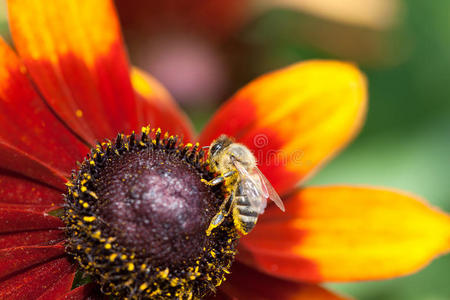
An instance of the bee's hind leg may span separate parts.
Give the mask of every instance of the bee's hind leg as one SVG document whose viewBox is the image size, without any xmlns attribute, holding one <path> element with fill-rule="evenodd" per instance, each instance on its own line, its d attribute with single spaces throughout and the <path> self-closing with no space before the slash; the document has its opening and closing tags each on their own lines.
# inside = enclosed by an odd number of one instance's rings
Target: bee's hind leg
<svg viewBox="0 0 450 300">
<path fill-rule="evenodd" d="M 214 186 L 223 182 L 227 179 L 226 178 L 233 176 L 235 173 L 235 171 L 230 171 L 226 173 L 225 173 L 220 176 L 216 177 L 213 179 L 209 181 L 205 180 L 206 179 L 201 179 L 202 182 L 208 185 L 213 186 Z"/>
<path fill-rule="evenodd" d="M 218 227 L 230 213 L 232 207 L 235 199 L 235 194 L 233 190 L 233 193 L 223 202 L 219 208 L 219 212 L 213 217 L 206 232 L 207 236 L 209 236 L 214 228 Z"/>
</svg>

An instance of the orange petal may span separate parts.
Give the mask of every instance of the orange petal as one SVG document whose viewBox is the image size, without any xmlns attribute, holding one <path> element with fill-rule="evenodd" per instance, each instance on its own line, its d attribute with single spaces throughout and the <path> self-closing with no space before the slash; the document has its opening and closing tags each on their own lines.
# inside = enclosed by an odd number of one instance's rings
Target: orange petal
<svg viewBox="0 0 450 300">
<path fill-rule="evenodd" d="M 366 80 L 357 68 L 350 64 L 336 61 L 307 61 L 263 76 L 246 86 L 221 108 L 205 128 L 200 138 L 201 144 L 208 144 L 221 133 L 232 136 L 252 149 L 259 162 L 260 168 L 281 195 L 286 192 L 332 156 L 352 139 L 359 129 L 365 116 L 366 106 Z"/>
<path fill-rule="evenodd" d="M 283 300 L 340 300 L 349 299 L 335 294 L 317 285 L 288 281 L 269 276 L 236 262 L 232 267 L 231 274 L 226 282 L 219 288 L 233 299 L 257 299 L 261 300 L 265 299 L 270 300 L 274 299 Z"/>
<path fill-rule="evenodd" d="M 187 117 L 178 106 L 169 93 L 157 79 L 137 68 L 133 68 L 131 72 L 131 78 L 132 84 L 137 94 L 137 98 L 141 107 L 139 119 L 141 126 L 146 126 L 150 124 L 153 128 L 160 127 L 164 131 L 170 132 L 168 134 L 183 136 L 185 141 L 192 141 L 193 129 L 192 125 Z"/>
<path fill-rule="evenodd" d="M 18 148 L 36 159 L 48 164 L 63 174 L 69 175 L 77 160 L 81 160 L 89 149 L 57 119 L 40 96 L 38 95 L 29 79 L 26 69 L 12 49 L 0 38 L 0 140 Z"/>
<path fill-rule="evenodd" d="M 279 212 L 273 206 L 264 214 L 253 232 L 240 241 L 244 248 L 241 259 L 268 273 L 281 277 L 305 281 L 344 281 L 386 279 L 410 274 L 427 265 L 433 258 L 450 250 L 450 219 L 448 215 L 431 207 L 417 197 L 398 192 L 372 188 L 336 186 L 306 188 L 286 200 L 286 213 Z"/>
<path fill-rule="evenodd" d="M 113 138 L 119 132 L 129 132 L 137 127 L 137 110 L 134 92 L 129 77 L 129 67 L 123 46 L 119 25 L 113 4 L 108 0 L 83 1 L 75 0 L 45 2 L 29 0 L 8 0 L 8 6 L 11 32 L 17 49 L 36 84 L 51 106 L 68 125 L 86 140 L 92 143 L 96 139 Z"/>
</svg>

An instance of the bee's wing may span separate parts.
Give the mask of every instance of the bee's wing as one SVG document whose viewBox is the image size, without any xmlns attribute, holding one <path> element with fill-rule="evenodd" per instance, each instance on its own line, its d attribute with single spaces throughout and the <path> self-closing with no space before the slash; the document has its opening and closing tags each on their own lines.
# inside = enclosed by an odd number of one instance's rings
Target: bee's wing
<svg viewBox="0 0 450 300">
<path fill-rule="evenodd" d="M 262 190 L 262 185 L 257 183 L 254 179 L 242 165 L 237 161 L 233 159 L 233 164 L 234 164 L 239 174 L 241 181 L 242 187 L 248 199 L 253 207 L 257 208 L 258 213 L 262 214 L 267 204 L 266 198 L 267 198 Z"/>
<path fill-rule="evenodd" d="M 255 168 L 255 171 L 258 175 L 260 179 L 262 188 L 266 192 L 267 196 L 265 197 L 271 199 L 284 213 L 285 209 L 284 204 L 276 191 L 268 180 L 258 168 Z"/>
</svg>

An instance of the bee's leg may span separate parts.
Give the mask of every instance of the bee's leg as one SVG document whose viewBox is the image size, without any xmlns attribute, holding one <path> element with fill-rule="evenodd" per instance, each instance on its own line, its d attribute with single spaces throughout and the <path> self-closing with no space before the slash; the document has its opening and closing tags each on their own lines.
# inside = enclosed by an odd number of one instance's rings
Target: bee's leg
<svg viewBox="0 0 450 300">
<path fill-rule="evenodd" d="M 227 179 L 226 178 L 230 177 L 235 174 L 235 171 L 230 171 L 226 173 L 225 173 L 220 176 L 213 179 L 209 181 L 205 180 L 206 179 L 201 179 L 202 182 L 208 185 L 213 186 L 214 186 L 223 182 Z"/>
<path fill-rule="evenodd" d="M 230 213 L 234 205 L 234 203 L 236 199 L 235 195 L 236 191 L 235 189 L 230 196 L 227 202 L 228 204 L 226 208 L 226 212 L 225 216 L 228 216 Z"/>
<path fill-rule="evenodd" d="M 212 219 L 208 228 L 206 232 L 208 236 L 210 235 L 212 230 L 217 227 L 224 221 L 225 217 L 229 215 L 230 212 L 234 202 L 235 197 L 234 196 L 234 190 L 233 192 L 221 205 L 219 209 L 219 211 Z"/>
</svg>

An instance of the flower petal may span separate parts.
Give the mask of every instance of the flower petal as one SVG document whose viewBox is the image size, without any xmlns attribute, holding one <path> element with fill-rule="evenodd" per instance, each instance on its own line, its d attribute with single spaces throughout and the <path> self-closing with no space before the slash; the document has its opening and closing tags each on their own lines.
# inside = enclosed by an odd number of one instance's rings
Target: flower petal
<svg viewBox="0 0 450 300">
<path fill-rule="evenodd" d="M 300 181 L 325 162 L 353 138 L 361 126 L 366 110 L 366 80 L 357 68 L 350 64 L 333 61 L 307 61 L 260 77 L 242 89 L 218 111 L 206 127 L 200 137 L 201 144 L 208 144 L 221 133 L 234 137 L 253 150 L 261 169 L 280 194 L 284 194 Z"/>
<path fill-rule="evenodd" d="M 65 278 L 69 273 L 73 273 L 74 269 L 73 265 L 65 258 L 59 258 L 43 264 L 31 269 L 26 272 L 18 274 L 12 277 L 8 277 L 5 281 L 0 282 L 0 299 L 16 300 L 27 299 L 35 299 L 37 298 Z"/>
<path fill-rule="evenodd" d="M 143 71 L 133 67 L 131 74 L 131 78 L 133 86 L 137 94 L 137 99 L 141 102 L 140 107 L 141 107 L 140 124 L 142 126 L 147 126 L 149 123 L 153 128 L 160 127 L 164 131 L 170 132 L 168 134 L 182 136 L 185 141 L 192 141 L 193 129 L 192 125 L 186 115 L 181 110 L 165 88 L 154 78 Z"/>
<path fill-rule="evenodd" d="M 269 276 L 236 262 L 233 266 L 231 271 L 230 280 L 226 281 L 220 288 L 224 290 L 227 294 L 235 299 L 256 299 L 261 300 L 265 299 L 269 300 L 273 299 L 286 300 L 338 300 L 349 299 L 335 294 L 317 285 L 288 281 Z"/>
<path fill-rule="evenodd" d="M 215 294 L 210 295 L 205 298 L 207 300 L 235 300 L 238 298 L 230 296 L 229 296 L 224 292 L 221 290 L 217 290 Z"/>
<path fill-rule="evenodd" d="M 65 236 L 63 231 L 59 229 L 46 229 L 44 230 L 37 230 L 21 232 L 8 232 L 0 234 L 0 249 L 11 248 L 23 246 L 27 246 L 38 245 L 42 246 L 51 245 L 58 243 L 64 240 Z"/>
<path fill-rule="evenodd" d="M 281 277 L 304 281 L 349 281 L 383 279 L 406 275 L 416 271 L 428 264 L 433 258 L 450 250 L 450 216 L 429 206 L 416 197 L 398 192 L 380 189 L 359 187 L 331 186 L 306 188 L 300 191 L 285 201 L 286 213 L 279 212 L 273 207 L 268 209 L 253 232 L 240 241 L 244 249 L 241 259 L 263 271 Z"/>
<path fill-rule="evenodd" d="M 42 161 L 35 159 L 37 158 L 32 157 L 19 149 L 14 147 L 11 145 L 6 143 L 0 139 L 0 168 L 7 172 L 11 172 L 22 175 L 42 183 L 46 183 L 56 188 L 60 189 L 64 187 L 64 184 L 67 180 L 63 174 Z"/>
<path fill-rule="evenodd" d="M 37 299 L 38 300 L 53 300 L 65 295 L 66 295 L 68 291 L 70 291 L 72 286 L 75 274 L 75 272 L 70 272 L 72 273 L 67 273 L 63 278 L 56 282 L 56 283 Z"/>
<path fill-rule="evenodd" d="M 18 175 L 12 172 L 0 169 L 0 203 L 23 204 L 42 206 L 45 205 L 49 206 L 62 204 L 63 200 L 62 194 L 64 190 L 62 189 L 56 189 L 46 185 L 44 183 L 40 183 Z"/>
<path fill-rule="evenodd" d="M 37 93 L 29 80 L 24 66 L 16 55 L 4 41 L 0 38 L 0 115 L 0 140 L 21 150 L 42 163 L 50 166 L 63 175 L 68 175 L 74 167 L 76 160 L 81 160 L 89 149 L 61 123 L 51 111 L 43 100 Z"/>
<path fill-rule="evenodd" d="M 29 0 L 8 0 L 8 7 L 11 33 L 17 49 L 36 84 L 55 112 L 78 134 L 91 143 L 96 139 L 101 140 L 114 137 L 118 132 L 130 132 L 137 127 L 137 108 L 134 94 L 130 81 L 128 63 L 124 49 L 119 25 L 113 3 L 108 0 L 84 1 L 74 0 L 45 2 Z"/>
<path fill-rule="evenodd" d="M 28 211 L 17 208 L 8 208 L 2 207 L 0 210 L 0 233 L 9 232 L 7 233 L 16 232 L 29 230 L 52 229 L 56 229 L 64 227 L 64 223 L 58 218 L 48 215 L 44 212 Z"/>
<path fill-rule="evenodd" d="M 99 291 L 98 286 L 93 283 L 89 283 L 76 288 L 67 293 L 58 299 L 71 300 L 87 300 L 106 299 L 110 299 L 109 296 L 103 294 Z"/>
<path fill-rule="evenodd" d="M 64 247 L 61 245 L 54 245 L 52 246 L 26 246 L 22 247 L 10 248 L 0 250 L 0 278 L 3 278 L 8 275 L 25 269 L 33 265 L 41 263 L 60 256 L 64 255 Z"/>
</svg>

